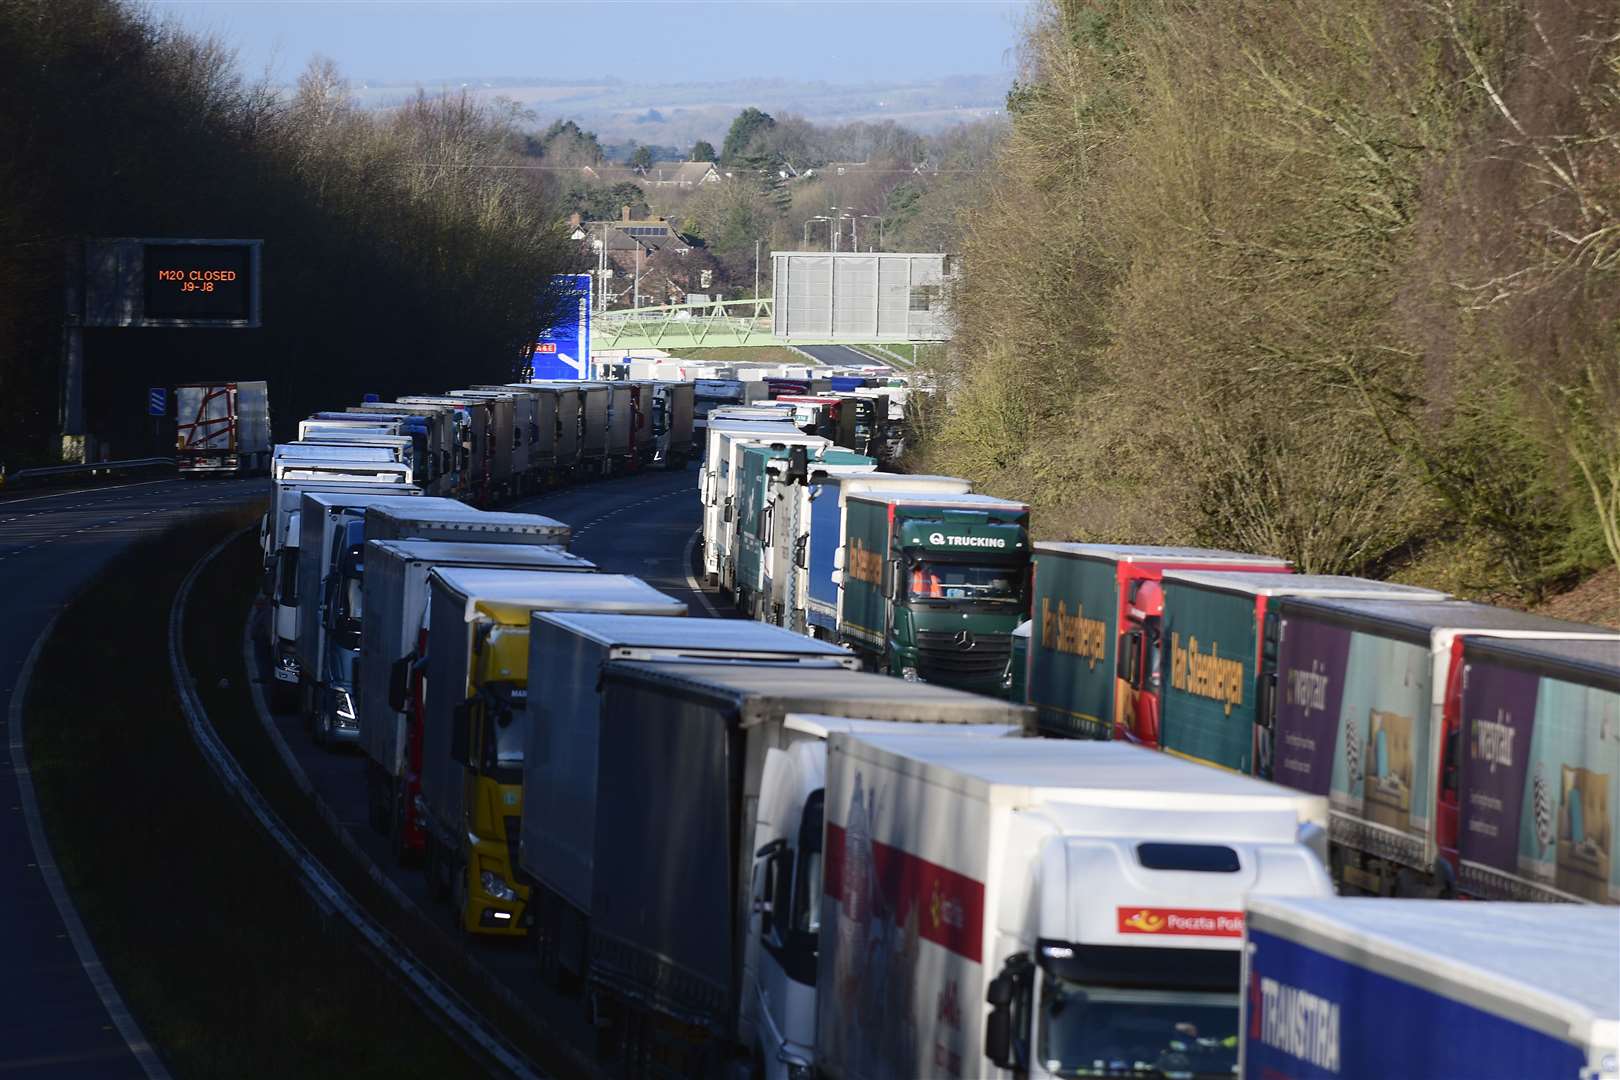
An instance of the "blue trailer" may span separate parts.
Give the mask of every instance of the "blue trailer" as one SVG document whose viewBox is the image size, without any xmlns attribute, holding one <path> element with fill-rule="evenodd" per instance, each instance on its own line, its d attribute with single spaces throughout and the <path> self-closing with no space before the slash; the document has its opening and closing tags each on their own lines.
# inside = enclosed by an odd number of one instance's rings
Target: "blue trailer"
<svg viewBox="0 0 1620 1080">
<path fill-rule="evenodd" d="M 1596 1080 L 1620 1076 L 1620 912 L 1611 907 L 1496 902 L 1466 903 L 1439 900 L 1250 897 L 1246 913 L 1240 1063 L 1244 1080 L 1382 1080 L 1399 1077 L 1467 1077 L 1471 1080 Z"/>
</svg>

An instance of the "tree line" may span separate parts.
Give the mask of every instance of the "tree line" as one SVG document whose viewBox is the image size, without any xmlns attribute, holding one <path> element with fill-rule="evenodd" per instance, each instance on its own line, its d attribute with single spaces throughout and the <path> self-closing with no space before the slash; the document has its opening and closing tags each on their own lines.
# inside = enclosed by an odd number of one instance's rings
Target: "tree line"
<svg viewBox="0 0 1620 1080">
<path fill-rule="evenodd" d="M 313 63 L 292 90 L 244 80 L 224 44 L 159 22 L 122 0 L 0 0 L 0 203 L 0 459 L 13 468 L 49 459 L 56 431 L 66 248 L 87 237 L 263 238 L 262 330 L 103 329 L 84 332 L 89 426 L 120 456 L 160 446 L 172 435 L 145 418 L 145 388 L 203 379 L 268 378 L 278 435 L 307 412 L 373 392 L 383 395 L 514 377 L 527 348 L 554 313 L 544 283 L 579 259 L 564 237 L 554 196 L 524 164 L 523 133 L 511 108 L 481 104 L 463 95 L 418 98 L 398 109 L 372 114 L 355 107 L 341 74 L 328 62 Z"/>
<path fill-rule="evenodd" d="M 1620 556 L 1620 11 L 1597 0 L 1246 0 L 1207 5 L 1174 0 L 1047 0 L 1023 40 L 1020 78 L 1009 98 L 1010 126 L 961 221 L 963 274 L 953 297 L 960 335 L 939 373 L 951 402 L 929 434 L 927 465 L 1035 503 L 1048 536 L 1204 544 L 1285 555 L 1303 570 L 1397 574 L 1473 595 L 1534 598 Z"/>
</svg>

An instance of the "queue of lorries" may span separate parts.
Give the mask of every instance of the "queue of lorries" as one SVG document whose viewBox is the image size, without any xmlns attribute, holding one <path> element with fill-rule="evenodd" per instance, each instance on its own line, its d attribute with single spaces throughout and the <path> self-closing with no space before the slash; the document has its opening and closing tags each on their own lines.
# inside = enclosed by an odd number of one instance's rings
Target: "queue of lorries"
<svg viewBox="0 0 1620 1080">
<path fill-rule="evenodd" d="M 705 570 L 746 615 L 846 646 L 869 668 L 911 680 L 997 694 L 1034 708 L 1036 729 L 1044 737 L 1133 744 L 1231 774 L 1253 777 L 1326 802 L 1325 864 L 1340 890 L 1401 901 L 1369 910 L 1423 911 L 1405 903 L 1420 898 L 1620 904 L 1620 633 L 1453 598 L 1433 590 L 1340 576 L 1297 574 L 1281 559 L 1220 550 L 1030 541 L 1027 506 L 978 495 L 960 478 L 897 475 L 797 428 L 789 408 L 764 400 L 710 421 L 699 483 L 704 508 Z M 1620 990 L 1620 913 L 1582 916 L 1560 907 L 1475 904 L 1432 915 L 1488 937 L 1497 918 L 1508 935 L 1533 916 L 1545 930 L 1517 955 L 1527 987 L 1539 984 L 1538 948 L 1574 950 L 1593 925 L 1608 929 L 1589 940 L 1604 978 L 1584 987 L 1612 1022 Z M 1615 1026 L 1598 1027 L 1588 1068 L 1614 1074 Z M 1274 1057 L 1259 1067 L 1268 1076 L 1340 1075 L 1306 1057 L 1291 1070 Z M 1042 1051 L 1012 1030 L 1008 1060 L 1033 1073 Z M 1074 1065 L 1063 1052 L 1059 1074 L 1111 1075 L 1111 1054 Z M 1490 1071 L 1460 1068 L 1459 1075 L 1543 1075 L 1506 1056 Z M 1391 1075 L 1388 1058 L 1363 1058 L 1357 1075 Z M 1434 1057 L 1406 1075 L 1451 1075 Z M 1148 911 L 1142 925 L 1174 926 L 1167 913 Z M 1024 1023 L 1015 995 L 1008 1016 Z M 1230 914 L 1241 931 L 1241 901 Z"/>
<path fill-rule="evenodd" d="M 1620 639 L 1608 632 L 1461 603 L 1427 590 L 1291 573 L 1281 561 L 1224 552 L 1031 543 L 1027 506 L 974 494 L 965 480 L 888 473 L 788 397 L 709 405 L 698 441 L 704 567 L 757 621 L 687 619 L 685 603 L 571 554 L 562 522 L 488 508 L 504 494 L 644 465 L 680 466 L 668 443 L 637 453 L 638 401 L 689 400 L 654 387 L 623 398 L 582 384 L 526 383 L 365 405 L 309 418 L 274 454 L 275 497 L 262 529 L 276 673 L 321 740 L 359 744 L 373 821 L 401 860 L 419 864 L 465 934 L 529 938 L 542 978 L 573 993 L 628 1075 L 919 1076 L 1618 1076 L 1620 914 L 1571 904 L 1453 903 L 1405 896 L 1452 895 L 1615 902 L 1614 784 L 1620 780 Z M 1387 898 L 1338 898 L 1334 881 Z"/>
</svg>

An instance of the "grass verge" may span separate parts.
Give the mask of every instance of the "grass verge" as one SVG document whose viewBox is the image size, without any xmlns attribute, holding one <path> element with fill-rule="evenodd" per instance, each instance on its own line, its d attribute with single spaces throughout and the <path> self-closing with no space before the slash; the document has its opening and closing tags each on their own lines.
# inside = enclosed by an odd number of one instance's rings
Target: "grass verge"
<svg viewBox="0 0 1620 1080">
<path fill-rule="evenodd" d="M 385 978 L 342 926 L 324 920 L 271 844 L 216 781 L 191 742 L 169 678 L 165 644 L 169 605 L 181 578 L 212 544 L 250 519 L 244 512 L 198 521 L 126 552 L 65 611 L 35 670 L 26 706 L 28 750 L 48 834 L 62 873 L 103 960 L 137 1019 L 177 1076 L 332 1077 L 476 1075 L 480 1069 Z M 197 590 L 204 599 L 190 618 L 188 650 L 210 708 L 216 695 L 242 691 L 239 627 L 250 599 L 215 578 Z M 213 650 L 237 656 L 234 665 L 214 664 Z M 251 538 L 232 551 L 255 555 Z"/>
</svg>

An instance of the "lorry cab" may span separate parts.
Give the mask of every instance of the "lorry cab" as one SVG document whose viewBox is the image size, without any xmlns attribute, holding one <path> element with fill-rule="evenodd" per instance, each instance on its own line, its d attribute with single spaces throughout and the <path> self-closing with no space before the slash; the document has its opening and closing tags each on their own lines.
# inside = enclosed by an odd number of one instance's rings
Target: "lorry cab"
<svg viewBox="0 0 1620 1080">
<path fill-rule="evenodd" d="M 992 738 L 1017 738 L 1025 734 L 1021 724 L 933 724 L 854 719 L 840 716 L 789 713 L 784 719 L 781 745 L 766 750 L 753 838 L 754 859 L 750 885 L 753 902 L 746 957 L 748 1012 L 753 1016 L 766 1080 L 785 1080 L 805 1074 L 813 1066 L 816 1019 L 816 969 L 820 927 L 827 736 L 834 731 L 858 734 L 943 734 Z"/>
<path fill-rule="evenodd" d="M 943 496 L 878 490 L 855 494 L 847 505 L 848 538 L 840 635 L 870 655 L 880 669 L 912 681 L 934 682 L 998 695 L 1011 651 L 1011 634 L 1028 608 L 1029 537 L 1027 505 L 980 495 Z"/>
<path fill-rule="evenodd" d="M 365 524 L 363 518 L 345 520 L 333 527 L 341 532 L 334 540 L 336 563 L 332 573 L 327 576 L 321 610 L 325 624 L 323 669 L 327 674 L 318 690 L 316 710 L 316 737 L 321 743 L 358 742 L 360 729 L 355 699 L 361 634 L 365 540 Z"/>
<path fill-rule="evenodd" d="M 820 930 L 817 1069 L 832 1078 L 936 1075 L 1049 1078 L 1081 1076 L 1230 1077 L 1237 1065 L 1240 973 L 1246 898 L 1252 894 L 1321 897 L 1333 895 L 1325 864 L 1327 800 L 1114 742 L 832 733 L 827 752 L 825 887 Z"/>
</svg>

